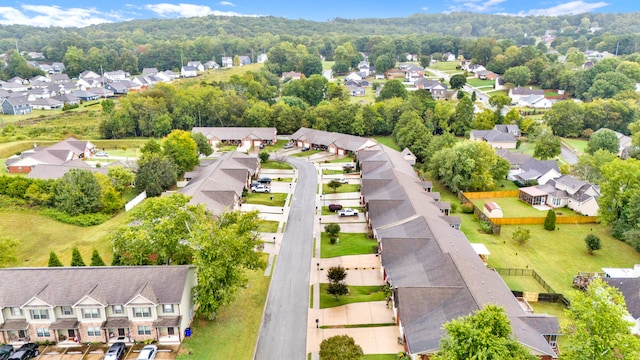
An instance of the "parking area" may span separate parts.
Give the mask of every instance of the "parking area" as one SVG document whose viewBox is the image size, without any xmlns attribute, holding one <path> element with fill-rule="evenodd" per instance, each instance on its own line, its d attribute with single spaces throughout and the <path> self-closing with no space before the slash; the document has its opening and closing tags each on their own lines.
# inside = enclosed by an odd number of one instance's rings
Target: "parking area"
<svg viewBox="0 0 640 360">
<path fill-rule="evenodd" d="M 86 344 L 81 346 L 67 347 L 49 346 L 40 348 L 41 354 L 35 359 L 40 360 L 102 360 L 106 351 L 108 350 L 109 346 L 105 344 L 96 344 L 90 345 Z M 158 344 L 158 352 L 155 359 L 162 360 L 172 360 L 176 358 L 179 349 L 179 345 L 166 345 Z M 136 360 L 140 350 L 145 344 L 136 344 L 132 346 L 127 346 L 127 352 L 123 359 L 130 360 Z"/>
</svg>

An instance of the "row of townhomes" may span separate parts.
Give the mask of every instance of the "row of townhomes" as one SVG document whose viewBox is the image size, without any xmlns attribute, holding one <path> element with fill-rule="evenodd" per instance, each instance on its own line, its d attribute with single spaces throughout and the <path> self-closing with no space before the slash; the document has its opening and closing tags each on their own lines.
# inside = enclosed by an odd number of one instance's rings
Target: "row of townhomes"
<svg viewBox="0 0 640 360">
<path fill-rule="evenodd" d="M 194 314 L 192 292 L 197 280 L 194 266 L 142 266 L 138 267 L 73 267 L 0 269 L 0 276 L 3 280 L 0 285 L 0 341 L 17 345 L 26 341 L 79 342 L 109 342 L 122 341 L 127 342 L 153 340 L 168 343 L 177 343 L 181 341 L 185 329 L 189 326 Z"/>
<path fill-rule="evenodd" d="M 405 349 L 415 359 L 426 359 L 438 350 L 441 338 L 445 336 L 444 323 L 477 310 L 488 304 L 496 304 L 504 307 L 511 323 L 515 338 L 540 359 L 557 359 L 557 340 L 559 329 L 557 318 L 547 315 L 532 314 L 526 300 L 515 298 L 498 273 L 487 268 L 464 234 L 451 226 L 443 209 L 447 206 L 440 203 L 428 184 L 419 179 L 411 166 L 399 152 L 379 145 L 358 151 L 362 180 L 361 191 L 362 201 L 367 210 L 367 221 L 378 242 L 383 275 L 392 287 L 392 304 L 395 317 Z"/>
</svg>

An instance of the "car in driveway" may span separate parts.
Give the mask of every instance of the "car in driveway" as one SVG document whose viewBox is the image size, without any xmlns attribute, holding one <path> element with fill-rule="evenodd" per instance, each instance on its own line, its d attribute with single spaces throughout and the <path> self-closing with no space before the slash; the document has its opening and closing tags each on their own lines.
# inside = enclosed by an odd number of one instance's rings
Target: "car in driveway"
<svg viewBox="0 0 640 360">
<path fill-rule="evenodd" d="M 358 211 L 351 208 L 346 208 L 342 210 L 340 210 L 338 211 L 338 215 L 341 217 L 358 216 Z"/>
<path fill-rule="evenodd" d="M 126 352 L 126 346 L 124 342 L 116 342 L 111 345 L 103 358 L 103 360 L 121 360 L 124 356 Z"/>
<path fill-rule="evenodd" d="M 342 209 L 342 205 L 340 204 L 330 204 L 328 207 L 329 210 L 333 212 L 336 212 Z"/>
<path fill-rule="evenodd" d="M 100 157 L 108 157 L 109 155 L 108 153 L 103 151 L 98 151 L 100 152 L 96 152 L 95 156 Z"/>
<path fill-rule="evenodd" d="M 139 356 L 138 354 L 137 360 L 151 360 L 155 359 L 158 349 L 156 345 L 145 345 L 140 351 Z"/>
<path fill-rule="evenodd" d="M 283 148 L 284 149 L 289 149 L 293 148 L 294 144 L 292 143 L 288 143 L 284 145 Z"/>
<path fill-rule="evenodd" d="M 337 182 L 341 184 L 348 184 L 348 180 L 344 178 L 340 178 L 335 180 L 337 181 Z"/>
<path fill-rule="evenodd" d="M 310 149 L 310 147 L 304 147 L 300 150 L 303 152 L 309 151 Z"/>
<path fill-rule="evenodd" d="M 38 345 L 34 343 L 27 343 L 23 345 L 6 359 L 11 360 L 26 360 L 30 359 L 39 355 Z"/>
<path fill-rule="evenodd" d="M 262 177 L 257 180 L 258 183 L 263 184 L 270 184 L 272 180 L 271 178 L 267 177 Z"/>
<path fill-rule="evenodd" d="M 269 193 L 270 191 L 270 189 L 266 186 L 262 184 L 256 186 L 251 188 L 251 191 L 255 193 Z"/>
<path fill-rule="evenodd" d="M 0 360 L 6 360 L 14 351 L 14 349 L 12 345 L 6 344 L 2 344 L 4 345 L 0 345 Z"/>
</svg>

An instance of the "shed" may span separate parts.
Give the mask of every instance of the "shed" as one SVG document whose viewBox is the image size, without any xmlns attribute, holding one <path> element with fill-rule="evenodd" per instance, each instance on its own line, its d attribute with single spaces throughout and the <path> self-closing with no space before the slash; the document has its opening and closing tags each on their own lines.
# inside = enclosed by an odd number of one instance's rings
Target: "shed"
<svg viewBox="0 0 640 360">
<path fill-rule="evenodd" d="M 484 204 L 483 212 L 487 217 L 492 218 L 502 218 L 503 216 L 503 212 L 500 206 L 496 203 L 492 201 L 489 201 Z"/>
</svg>

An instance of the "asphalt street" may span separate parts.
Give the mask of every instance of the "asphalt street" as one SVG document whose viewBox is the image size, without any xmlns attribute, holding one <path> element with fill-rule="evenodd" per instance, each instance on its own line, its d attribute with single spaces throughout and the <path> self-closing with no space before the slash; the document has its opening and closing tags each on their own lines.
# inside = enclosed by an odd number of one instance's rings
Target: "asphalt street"
<svg viewBox="0 0 640 360">
<path fill-rule="evenodd" d="M 281 247 L 277 257 L 254 357 L 255 360 L 294 359 L 306 359 L 307 314 L 309 305 L 309 284 L 311 260 L 313 243 L 313 226 L 315 206 L 315 197 L 317 186 L 317 177 L 316 168 L 310 163 L 305 160 L 290 157 L 286 160 L 296 167 L 298 171 L 298 180 L 292 200 Z"/>
</svg>

